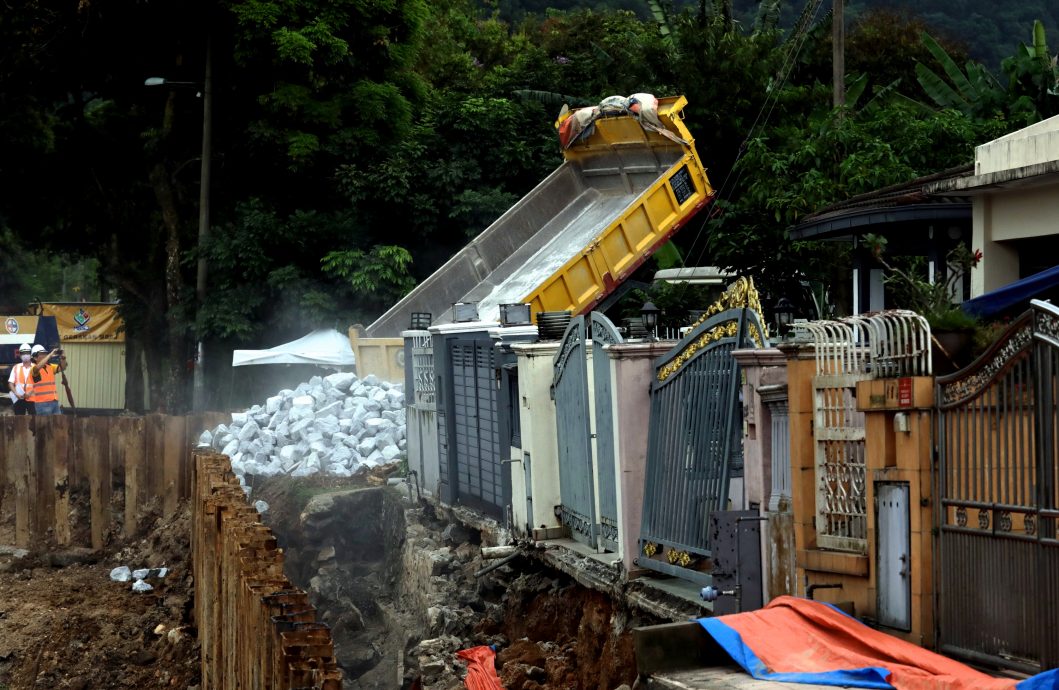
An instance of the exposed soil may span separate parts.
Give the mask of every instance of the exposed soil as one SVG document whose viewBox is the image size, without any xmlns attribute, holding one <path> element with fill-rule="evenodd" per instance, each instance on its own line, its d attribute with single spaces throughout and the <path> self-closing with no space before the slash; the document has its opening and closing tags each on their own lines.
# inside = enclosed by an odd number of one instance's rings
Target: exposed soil
<svg viewBox="0 0 1059 690">
<path fill-rule="evenodd" d="M 126 543 L 115 543 L 100 554 L 86 549 L 54 550 L 22 556 L 4 548 L 0 557 L 0 688 L 196 688 L 199 683 L 199 650 L 190 621 L 192 601 L 189 555 L 189 513 L 186 505 L 176 516 L 164 521 L 150 515 L 145 515 L 146 538 Z M 171 568 L 166 578 L 152 581 L 155 590 L 141 595 L 131 591 L 129 583 L 112 582 L 108 573 L 117 566 Z M 6 524 L 0 536 L 10 537 Z"/>
<path fill-rule="evenodd" d="M 365 480 L 293 479 L 284 477 L 261 482 L 252 496 L 270 503 L 265 518 L 286 550 L 286 575 L 308 591 L 321 619 L 331 625 L 337 660 L 346 673 L 345 688 L 373 690 L 400 688 L 451 690 L 464 687 L 465 665 L 454 656 L 458 649 L 493 644 L 499 649 L 496 661 L 504 687 L 513 690 L 612 690 L 636 682 L 631 626 L 657 621 L 631 617 L 604 594 L 585 587 L 533 557 L 523 556 L 478 578 L 476 572 L 497 561 L 482 561 L 481 548 L 485 535 L 457 520 L 454 514 L 405 499 L 405 491 L 372 489 Z"/>
<path fill-rule="evenodd" d="M 501 624 L 503 636 L 512 641 L 497 654 L 497 664 L 504 687 L 513 690 L 612 690 L 624 684 L 632 686 L 637 676 L 630 622 L 624 612 L 616 610 L 611 599 L 602 593 L 583 587 L 554 572 L 530 572 L 519 577 L 509 586 L 504 603 L 504 619 Z M 637 626 L 647 621 L 635 621 Z"/>
</svg>

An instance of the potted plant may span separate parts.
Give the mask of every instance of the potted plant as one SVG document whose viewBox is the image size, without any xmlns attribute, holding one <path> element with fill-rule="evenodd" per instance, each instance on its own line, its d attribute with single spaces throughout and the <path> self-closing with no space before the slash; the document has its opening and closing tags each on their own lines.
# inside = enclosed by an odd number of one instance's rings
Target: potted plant
<svg viewBox="0 0 1059 690">
<path fill-rule="evenodd" d="M 960 305 L 953 303 L 953 297 L 965 275 L 981 261 L 982 253 L 979 249 L 972 252 L 962 241 L 946 255 L 947 274 L 944 280 L 932 282 L 927 279 L 923 258 L 915 257 L 905 266 L 896 265 L 885 258 L 886 238 L 868 233 L 863 239 L 875 258 L 886 270 L 884 284 L 897 304 L 902 308 L 913 310 L 925 317 L 930 325 L 935 353 L 935 373 L 952 371 L 966 364 L 978 323 L 975 317 L 963 311 Z"/>
</svg>

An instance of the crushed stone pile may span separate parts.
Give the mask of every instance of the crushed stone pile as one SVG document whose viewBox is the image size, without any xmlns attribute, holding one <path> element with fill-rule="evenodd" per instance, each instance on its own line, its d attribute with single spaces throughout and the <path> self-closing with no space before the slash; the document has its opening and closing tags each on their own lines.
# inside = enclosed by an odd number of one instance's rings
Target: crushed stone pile
<svg viewBox="0 0 1059 690">
<path fill-rule="evenodd" d="M 232 414 L 232 422 L 203 432 L 199 440 L 200 446 L 209 446 L 229 457 L 234 471 L 249 494 L 244 475 L 267 476 L 286 474 L 295 477 L 305 477 L 320 473 L 335 476 L 350 477 L 379 466 L 400 462 L 405 456 L 406 417 L 403 386 L 382 381 L 372 374 L 361 379 L 352 373 L 338 373 L 323 377 L 316 376 L 292 389 L 286 389 L 244 412 Z"/>
</svg>

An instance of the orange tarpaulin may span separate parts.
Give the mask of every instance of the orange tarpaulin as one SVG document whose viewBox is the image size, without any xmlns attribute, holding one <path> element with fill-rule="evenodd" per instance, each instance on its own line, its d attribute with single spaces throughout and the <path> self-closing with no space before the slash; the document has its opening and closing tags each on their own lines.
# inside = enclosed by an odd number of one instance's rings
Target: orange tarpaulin
<svg viewBox="0 0 1059 690">
<path fill-rule="evenodd" d="M 467 690 L 504 690 L 495 669 L 495 650 L 489 646 L 479 646 L 472 648 L 457 651 L 457 657 L 468 662 L 468 674 L 465 680 Z"/>
<path fill-rule="evenodd" d="M 827 604 L 788 596 L 776 598 L 762 610 L 699 620 L 705 629 L 754 677 L 792 682 L 820 682 L 858 687 L 893 687 L 899 690 L 1009 690 L 1016 687 L 1016 680 L 994 678 L 953 660 L 869 627 Z M 839 677 L 844 674 L 853 682 L 841 683 Z"/>
</svg>

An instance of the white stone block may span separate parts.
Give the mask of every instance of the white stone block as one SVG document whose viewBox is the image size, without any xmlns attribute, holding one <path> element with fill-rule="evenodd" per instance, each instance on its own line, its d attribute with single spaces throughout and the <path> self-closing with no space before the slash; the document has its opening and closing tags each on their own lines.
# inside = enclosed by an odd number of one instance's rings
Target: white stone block
<svg viewBox="0 0 1059 690">
<path fill-rule="evenodd" d="M 314 398 L 310 395 L 298 395 L 292 399 L 292 408 L 299 407 L 305 407 L 307 406 L 311 408 L 314 404 Z"/>
</svg>

